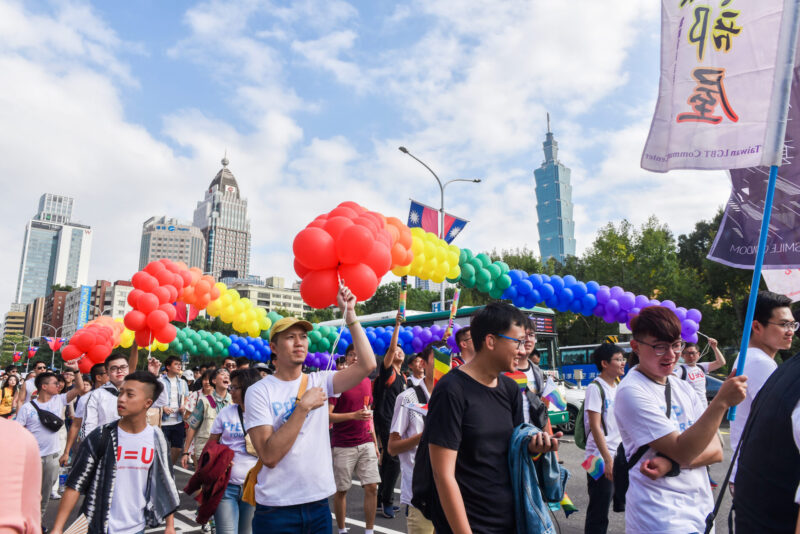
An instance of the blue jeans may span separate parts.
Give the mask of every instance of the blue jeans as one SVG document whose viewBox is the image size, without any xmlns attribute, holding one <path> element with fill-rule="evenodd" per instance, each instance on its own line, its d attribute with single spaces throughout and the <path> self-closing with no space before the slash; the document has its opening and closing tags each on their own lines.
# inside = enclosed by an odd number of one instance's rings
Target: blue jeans
<svg viewBox="0 0 800 534">
<path fill-rule="evenodd" d="M 251 528 L 254 511 L 254 507 L 247 503 L 241 500 L 242 492 L 242 488 L 240 485 L 228 484 L 223 497 L 218 506 L 214 515 L 216 526 L 216 530 L 218 534 L 249 534 L 252 532 Z"/>
<path fill-rule="evenodd" d="M 332 530 L 332 518 L 327 499 L 298 505 L 280 507 L 276 506 L 266 506 L 257 504 L 252 523 L 252 531 L 257 534 L 330 534 Z"/>
</svg>

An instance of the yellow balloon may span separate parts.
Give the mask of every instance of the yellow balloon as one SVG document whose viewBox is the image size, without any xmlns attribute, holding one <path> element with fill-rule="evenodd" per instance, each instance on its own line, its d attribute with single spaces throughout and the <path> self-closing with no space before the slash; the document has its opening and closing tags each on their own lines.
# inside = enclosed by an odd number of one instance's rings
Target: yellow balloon
<svg viewBox="0 0 800 534">
<path fill-rule="evenodd" d="M 410 230 L 413 237 L 418 237 L 422 238 L 426 233 L 421 227 L 411 227 Z"/>
<path fill-rule="evenodd" d="M 424 255 L 429 258 L 434 258 L 436 255 L 437 248 L 436 248 L 435 244 L 429 241 L 426 241 L 424 245 Z"/>
<path fill-rule="evenodd" d="M 236 310 L 232 306 L 228 306 L 230 307 L 223 308 L 220 314 L 220 318 L 226 323 L 231 323 L 236 316 Z"/>
<path fill-rule="evenodd" d="M 436 248 L 436 257 L 438 262 L 443 263 L 447 261 L 448 259 L 448 255 L 447 251 L 444 247 L 440 246 Z"/>
<path fill-rule="evenodd" d="M 221 294 L 224 294 L 227 290 L 228 289 L 226 285 L 222 282 L 217 282 L 216 284 L 215 282 L 215 287 L 219 289 Z"/>
<path fill-rule="evenodd" d="M 449 244 L 448 247 L 449 250 L 456 255 L 457 258 L 461 257 L 460 256 L 460 251 L 459 247 L 453 244 Z"/>
<path fill-rule="evenodd" d="M 218 300 L 212 301 L 207 306 L 206 310 L 208 314 L 215 317 L 219 315 L 222 309 L 222 305 L 219 298 Z"/>
<path fill-rule="evenodd" d="M 460 266 L 456 264 L 451 267 L 447 274 L 447 278 L 451 279 L 455 279 L 459 277 L 461 273 L 461 271 Z"/>
<path fill-rule="evenodd" d="M 409 275 L 411 270 L 411 266 L 409 265 L 407 266 L 396 266 L 392 271 L 393 274 L 397 276 L 405 276 Z"/>
<path fill-rule="evenodd" d="M 430 278 L 434 283 L 441 283 L 445 281 L 445 276 L 440 276 L 437 274 Z"/>
<path fill-rule="evenodd" d="M 415 256 L 424 252 L 424 242 L 419 236 L 414 236 L 412 239 L 412 243 L 411 248 L 412 252 Z"/>
<path fill-rule="evenodd" d="M 246 297 L 240 299 L 240 303 L 241 301 L 245 307 L 245 308 L 253 306 L 252 305 L 252 303 L 250 299 Z"/>
</svg>

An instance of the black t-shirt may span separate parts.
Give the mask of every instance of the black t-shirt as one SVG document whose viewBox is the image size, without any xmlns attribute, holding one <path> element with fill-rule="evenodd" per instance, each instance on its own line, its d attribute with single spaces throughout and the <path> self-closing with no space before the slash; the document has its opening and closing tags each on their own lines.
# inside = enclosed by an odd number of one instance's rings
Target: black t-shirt
<svg viewBox="0 0 800 534">
<path fill-rule="evenodd" d="M 398 373 L 393 366 L 385 367 L 382 362 L 379 362 L 379 373 L 373 391 L 375 406 L 375 411 L 374 416 L 376 424 L 384 429 L 388 432 L 392 420 L 396 397 L 406 389 L 406 381 L 405 377 L 402 373 Z"/>
<path fill-rule="evenodd" d="M 481 533 L 502 533 L 515 532 L 514 505 L 508 461 L 509 444 L 514 428 L 523 422 L 522 405 L 519 388 L 515 381 L 503 375 L 499 376 L 497 387 L 491 388 L 481 384 L 458 368 L 452 370 L 439 380 L 430 399 L 425 431 L 428 443 L 458 451 L 455 473 L 472 530 Z M 438 498 L 433 510 L 433 522 L 438 534 L 451 532 Z"/>
</svg>

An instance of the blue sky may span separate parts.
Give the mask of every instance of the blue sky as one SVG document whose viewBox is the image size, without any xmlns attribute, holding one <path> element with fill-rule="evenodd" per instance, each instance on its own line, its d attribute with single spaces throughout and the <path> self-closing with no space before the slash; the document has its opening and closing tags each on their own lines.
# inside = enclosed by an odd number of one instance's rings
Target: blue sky
<svg viewBox="0 0 800 534">
<path fill-rule="evenodd" d="M 8 193 L 0 198 L 0 243 L 6 259 L 0 266 L 0 307 L 13 300 L 25 220 L 34 214 L 39 195 L 47 191 L 75 196 L 75 218 L 95 228 L 90 278 L 128 278 L 137 268 L 142 221 L 163 214 L 188 219 L 227 149 L 231 169 L 249 202 L 253 236 L 252 273 L 291 277 L 291 241 L 299 229 L 343 200 L 354 200 L 384 214 L 406 218 L 409 197 L 436 206 L 439 190 L 426 170 L 396 149 L 403 144 L 445 178 L 483 178 L 481 185 L 457 184 L 447 189 L 447 210 L 471 220 L 455 244 L 477 250 L 526 246 L 538 251 L 532 170 L 541 164 L 546 111 L 550 111 L 562 162 L 572 168 L 578 250 L 583 252 L 600 226 L 626 217 L 638 224 L 654 213 L 678 233 L 689 231 L 697 219 L 710 217 L 727 198 L 729 183 L 724 173 L 674 172 L 660 176 L 640 170 L 639 160 L 657 95 L 660 16 L 658 2 L 576 0 L 568 3 L 529 1 L 346 2 L 339 0 L 192 2 L 21 2 L 0 0 L 0 68 L 5 75 L 0 91 L 0 177 Z"/>
</svg>

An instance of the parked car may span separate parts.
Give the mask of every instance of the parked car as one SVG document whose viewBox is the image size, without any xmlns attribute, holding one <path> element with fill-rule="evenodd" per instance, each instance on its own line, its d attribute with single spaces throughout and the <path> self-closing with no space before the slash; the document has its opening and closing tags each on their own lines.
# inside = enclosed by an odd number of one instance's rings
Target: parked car
<svg viewBox="0 0 800 534">
<path fill-rule="evenodd" d="M 713 399 L 719 390 L 724 380 L 710 374 L 706 374 L 706 396 L 709 402 Z"/>
<path fill-rule="evenodd" d="M 556 429 L 565 433 L 573 433 L 575 428 L 576 420 L 578 412 L 585 399 L 585 387 L 579 388 L 570 382 L 559 380 L 558 383 L 559 388 L 567 403 L 567 409 L 569 416 L 569 421 L 555 427 Z"/>
</svg>

